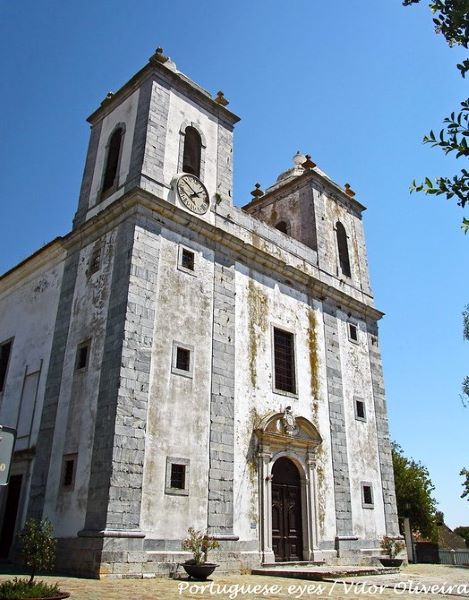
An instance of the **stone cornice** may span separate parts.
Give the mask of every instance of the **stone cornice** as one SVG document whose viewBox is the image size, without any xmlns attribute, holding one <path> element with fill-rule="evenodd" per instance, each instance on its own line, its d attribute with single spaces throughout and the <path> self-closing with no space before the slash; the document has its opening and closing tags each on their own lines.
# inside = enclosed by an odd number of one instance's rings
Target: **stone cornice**
<svg viewBox="0 0 469 600">
<path fill-rule="evenodd" d="M 250 212 L 250 209 L 259 208 L 272 202 L 280 195 L 282 196 L 296 188 L 301 187 L 307 182 L 318 180 L 326 189 L 328 188 L 332 193 L 336 193 L 345 206 L 352 209 L 361 217 L 361 213 L 366 210 L 365 206 L 353 198 L 347 195 L 345 191 L 336 183 L 318 171 L 311 170 L 305 172 L 299 176 L 293 177 L 283 183 L 280 181 L 277 187 L 271 191 L 267 191 L 264 195 L 259 198 L 253 200 L 242 207 L 243 211 Z"/>
<path fill-rule="evenodd" d="M 127 82 L 86 119 L 93 125 L 108 114 L 119 104 L 141 86 L 144 81 L 151 77 L 156 77 L 192 98 L 196 98 L 200 106 L 201 106 L 221 120 L 232 126 L 240 120 L 238 116 L 211 98 L 210 94 L 203 89 L 184 74 L 170 68 L 163 63 L 159 63 L 155 61 L 150 61 Z"/>
<path fill-rule="evenodd" d="M 49 266 L 60 263 L 65 256 L 65 252 L 63 244 L 64 237 L 58 237 L 53 240 L 19 263 L 0 276 L 1 293 L 19 284 L 24 284 L 30 276 L 36 276 L 41 269 L 45 266 Z"/>
<path fill-rule="evenodd" d="M 265 225 L 237 208 L 230 205 L 223 209 L 221 205 L 217 208 L 215 225 L 206 221 L 140 188 L 135 188 L 118 199 L 101 212 L 86 222 L 63 239 L 64 246 L 70 250 L 84 245 L 126 219 L 133 213 L 136 217 L 143 210 L 165 218 L 177 225 L 181 225 L 230 251 L 241 260 L 250 261 L 283 276 L 286 280 L 299 282 L 319 299 L 326 299 L 334 302 L 343 309 L 352 311 L 376 321 L 385 314 L 372 306 L 372 297 L 360 290 L 347 285 L 320 269 L 314 263 L 315 253 L 299 242 L 293 241 L 298 247 L 298 254 L 280 246 L 276 239 L 270 240 L 255 232 L 256 225 Z M 239 224 L 237 217 L 242 217 L 249 220 L 245 225 Z M 349 294 L 339 287 L 346 287 Z"/>
<path fill-rule="evenodd" d="M 216 207 L 215 225 L 199 218 L 183 209 L 139 188 L 135 188 L 117 199 L 104 210 L 63 237 L 57 238 L 1 277 L 0 281 L 11 287 L 52 260 L 60 260 L 63 256 L 64 251 L 74 251 L 87 245 L 134 214 L 136 221 L 139 214 L 146 214 L 149 210 L 153 216 L 158 215 L 177 225 L 181 225 L 211 241 L 243 260 L 260 265 L 264 268 L 282 276 L 289 281 L 299 283 L 317 298 L 332 301 L 343 310 L 349 310 L 376 321 L 385 314 L 373 307 L 371 296 L 356 288 L 345 284 L 317 267 L 315 263 L 316 253 L 299 242 L 288 240 L 296 248 L 297 252 L 282 246 L 283 239 L 276 239 L 276 232 L 240 209 L 229 205 Z M 272 235 L 272 240 L 257 229 L 263 227 Z"/>
</svg>

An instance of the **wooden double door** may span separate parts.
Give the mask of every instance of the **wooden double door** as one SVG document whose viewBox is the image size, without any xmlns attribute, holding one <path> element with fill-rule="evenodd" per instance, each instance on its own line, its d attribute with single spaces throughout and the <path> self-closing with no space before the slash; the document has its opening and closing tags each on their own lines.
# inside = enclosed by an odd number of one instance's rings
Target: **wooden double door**
<svg viewBox="0 0 469 600">
<path fill-rule="evenodd" d="M 303 559 L 301 493 L 301 487 L 300 476 L 297 468 L 293 462 L 287 458 L 281 457 L 275 463 L 272 470 L 272 544 L 276 562 L 299 561 Z"/>
</svg>

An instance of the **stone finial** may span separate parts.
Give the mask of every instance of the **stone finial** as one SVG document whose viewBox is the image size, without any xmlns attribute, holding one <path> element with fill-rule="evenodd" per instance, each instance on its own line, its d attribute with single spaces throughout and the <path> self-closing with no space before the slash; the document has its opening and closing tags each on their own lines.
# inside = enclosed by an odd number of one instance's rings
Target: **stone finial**
<svg viewBox="0 0 469 600">
<path fill-rule="evenodd" d="M 216 103 L 222 106 L 226 106 L 230 103 L 229 102 L 224 96 L 224 95 L 223 91 L 218 91 L 214 100 Z"/>
<path fill-rule="evenodd" d="M 302 165 L 306 158 L 304 154 L 300 153 L 300 151 L 296 151 L 298 152 L 294 155 L 293 160 L 294 167 L 298 167 Z"/>
<path fill-rule="evenodd" d="M 157 47 L 154 54 L 150 59 L 150 63 L 151 62 L 155 61 L 163 64 L 167 62 L 169 59 L 169 57 L 165 56 L 163 52 L 163 48 L 159 47 Z"/>
<path fill-rule="evenodd" d="M 264 194 L 264 192 L 261 188 L 260 182 L 255 184 L 255 188 L 252 192 L 251 190 L 251 194 L 254 198 L 255 199 L 262 197 Z"/>
<path fill-rule="evenodd" d="M 101 107 L 102 106 L 108 102 L 113 98 L 114 94 L 112 91 L 109 91 L 104 99 L 101 103 Z"/>
<path fill-rule="evenodd" d="M 306 170 L 310 170 L 315 168 L 316 167 L 316 163 L 313 162 L 310 155 L 306 155 L 306 160 L 302 163 L 302 167 Z"/>
<path fill-rule="evenodd" d="M 346 183 L 345 186 L 345 192 L 348 196 L 352 198 L 355 196 L 355 192 L 352 189 L 349 183 Z"/>
</svg>

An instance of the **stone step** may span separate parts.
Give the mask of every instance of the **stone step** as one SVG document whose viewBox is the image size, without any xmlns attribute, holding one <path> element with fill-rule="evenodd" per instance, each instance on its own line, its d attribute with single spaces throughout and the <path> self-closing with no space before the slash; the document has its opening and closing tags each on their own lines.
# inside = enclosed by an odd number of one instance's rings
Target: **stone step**
<svg viewBox="0 0 469 600">
<path fill-rule="evenodd" d="M 326 561 L 290 561 L 286 562 L 262 563 L 262 568 L 289 567 L 294 567 L 298 566 L 305 567 L 309 567 L 324 566 Z"/>
<path fill-rule="evenodd" d="M 277 577 L 296 578 L 315 581 L 330 580 L 347 577 L 361 576 L 384 575 L 399 573 L 399 568 L 364 566 L 334 566 L 328 565 L 314 566 L 308 566 L 290 563 L 286 566 L 276 562 L 274 565 L 265 566 L 251 571 L 253 575 L 264 575 Z"/>
</svg>

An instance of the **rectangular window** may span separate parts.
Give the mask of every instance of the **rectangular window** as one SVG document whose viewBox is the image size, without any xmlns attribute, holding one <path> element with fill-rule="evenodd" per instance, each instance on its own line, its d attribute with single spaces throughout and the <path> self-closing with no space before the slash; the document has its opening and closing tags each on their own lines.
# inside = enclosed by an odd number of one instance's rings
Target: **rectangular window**
<svg viewBox="0 0 469 600">
<path fill-rule="evenodd" d="M 348 332 L 349 340 L 353 342 L 358 342 L 358 329 L 357 325 L 354 324 L 349 322 L 348 325 Z"/>
<path fill-rule="evenodd" d="M 369 483 L 362 483 L 362 506 L 365 508 L 373 508 L 374 505 L 373 500 L 372 485 Z"/>
<path fill-rule="evenodd" d="M 64 488 L 71 489 L 74 487 L 75 478 L 76 462 L 76 455 L 67 455 L 64 456 L 62 476 L 62 485 Z"/>
<path fill-rule="evenodd" d="M 275 388 L 277 390 L 296 394 L 296 389 L 295 367 L 294 344 L 294 334 L 274 327 L 274 366 Z"/>
<path fill-rule="evenodd" d="M 195 267 L 196 253 L 192 250 L 179 244 L 178 259 L 178 269 L 188 273 L 188 274 L 195 275 Z"/>
<path fill-rule="evenodd" d="M 189 466 L 190 462 L 188 459 L 172 457 L 167 457 L 166 462 L 166 470 L 165 493 L 173 495 L 185 496 L 189 495 Z"/>
<path fill-rule="evenodd" d="M 192 271 L 194 270 L 194 253 L 184 248 L 182 250 L 181 265 L 185 268 Z"/>
<path fill-rule="evenodd" d="M 94 249 L 91 255 L 88 266 L 88 270 L 87 274 L 90 276 L 95 273 L 100 269 L 101 263 L 101 258 L 102 250 L 101 246 Z"/>
<path fill-rule="evenodd" d="M 3 392 L 5 384 L 11 352 L 13 340 L 8 340 L 0 345 L 0 392 Z"/>
<path fill-rule="evenodd" d="M 185 489 L 185 475 L 186 467 L 185 465 L 177 464 L 176 463 L 171 465 L 170 486 L 172 488 L 181 489 Z"/>
<path fill-rule="evenodd" d="M 188 349 L 177 347 L 176 362 L 176 369 L 184 371 L 190 371 L 190 352 Z"/>
<path fill-rule="evenodd" d="M 365 403 L 364 401 L 359 399 L 355 399 L 354 401 L 355 405 L 355 417 L 357 420 L 366 421 Z"/>
<path fill-rule="evenodd" d="M 78 346 L 77 350 L 76 361 L 76 370 L 83 370 L 87 369 L 89 357 L 90 341 L 89 341 L 84 342 Z"/>
<path fill-rule="evenodd" d="M 192 377 L 193 367 L 193 347 L 177 342 L 173 342 L 172 365 L 172 372 L 187 377 Z"/>
</svg>

